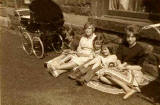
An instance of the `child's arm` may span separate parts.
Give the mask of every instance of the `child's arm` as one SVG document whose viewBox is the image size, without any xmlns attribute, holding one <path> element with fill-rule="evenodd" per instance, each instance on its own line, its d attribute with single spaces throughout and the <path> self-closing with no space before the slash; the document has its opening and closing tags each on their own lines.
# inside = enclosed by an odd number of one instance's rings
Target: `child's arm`
<svg viewBox="0 0 160 105">
<path fill-rule="evenodd" d="M 126 68 L 127 64 L 126 62 L 122 63 L 121 62 L 120 60 L 117 60 L 116 64 L 117 62 L 117 69 L 120 71 L 124 71 L 122 70 L 128 69 Z"/>
<path fill-rule="evenodd" d="M 80 52 L 82 49 L 81 45 L 82 41 L 82 38 L 84 37 L 82 37 L 79 42 L 78 49 L 77 47 L 77 52 Z"/>
<path fill-rule="evenodd" d="M 99 58 L 95 61 L 97 62 L 93 65 L 92 69 L 94 69 L 98 67 L 99 66 L 101 66 L 102 62 L 100 58 Z"/>
<path fill-rule="evenodd" d="M 89 57 L 90 55 L 91 54 L 87 54 L 76 52 L 78 53 L 76 53 L 78 57 Z"/>
<path fill-rule="evenodd" d="M 97 59 L 98 58 L 94 58 L 94 59 L 85 64 L 84 65 L 85 69 L 86 68 L 91 65 L 96 63 Z"/>
<path fill-rule="evenodd" d="M 92 60 L 85 64 L 84 65 L 85 69 L 86 68 L 91 65 L 93 65 L 93 69 L 94 68 L 98 67 L 101 63 L 101 61 L 100 57 L 97 57 L 93 59 Z"/>
<path fill-rule="evenodd" d="M 118 61 L 116 62 L 118 67 L 123 68 L 127 66 L 127 63 L 125 62 L 123 63 L 122 64 L 120 60 L 116 60 Z"/>
<path fill-rule="evenodd" d="M 73 54 L 77 52 L 70 49 L 65 49 L 63 52 L 63 54 Z"/>
<path fill-rule="evenodd" d="M 66 54 L 65 55 L 69 53 L 71 50 L 70 49 L 67 49 L 63 50 L 62 54 Z"/>
<path fill-rule="evenodd" d="M 78 69 L 86 68 L 83 66 L 94 59 L 90 59 L 88 60 L 82 64 L 73 68 L 73 71 L 76 71 Z"/>
<path fill-rule="evenodd" d="M 107 70 L 108 69 L 103 68 L 98 71 L 96 73 L 97 76 L 100 77 L 106 74 Z"/>
</svg>

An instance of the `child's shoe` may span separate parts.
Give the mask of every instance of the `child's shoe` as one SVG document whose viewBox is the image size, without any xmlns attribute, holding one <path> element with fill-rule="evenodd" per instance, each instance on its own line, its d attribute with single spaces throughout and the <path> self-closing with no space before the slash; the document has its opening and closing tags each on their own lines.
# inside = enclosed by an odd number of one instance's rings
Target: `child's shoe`
<svg viewBox="0 0 160 105">
<path fill-rule="evenodd" d="M 83 86 L 85 84 L 85 80 L 82 78 L 78 78 L 80 79 L 76 79 L 77 84 Z"/>
<path fill-rule="evenodd" d="M 49 72 L 50 74 L 56 78 L 59 76 L 58 72 L 55 70 L 53 70 Z"/>
<path fill-rule="evenodd" d="M 81 76 L 81 72 L 75 71 L 74 71 L 68 75 L 69 78 L 74 80 L 80 77 Z"/>
<path fill-rule="evenodd" d="M 44 63 L 44 68 L 49 68 L 47 66 L 47 62 Z"/>
</svg>

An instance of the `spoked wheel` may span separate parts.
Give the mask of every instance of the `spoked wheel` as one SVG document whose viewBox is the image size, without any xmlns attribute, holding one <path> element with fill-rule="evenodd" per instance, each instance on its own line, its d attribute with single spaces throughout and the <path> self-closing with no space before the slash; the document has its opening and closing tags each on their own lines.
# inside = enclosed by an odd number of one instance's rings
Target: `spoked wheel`
<svg viewBox="0 0 160 105">
<path fill-rule="evenodd" d="M 52 46 L 55 52 L 56 51 L 57 53 L 61 53 L 64 45 L 62 36 L 61 35 L 57 35 L 57 37 L 53 39 Z"/>
<path fill-rule="evenodd" d="M 33 37 L 32 41 L 33 39 L 33 51 L 34 55 L 38 58 L 43 58 L 44 54 L 44 47 L 42 42 L 40 38 L 38 37 Z"/>
<path fill-rule="evenodd" d="M 33 47 L 32 39 L 29 33 L 27 32 L 23 32 L 22 35 L 22 47 L 25 52 L 29 55 L 33 54 L 32 53 L 32 45 Z"/>
</svg>

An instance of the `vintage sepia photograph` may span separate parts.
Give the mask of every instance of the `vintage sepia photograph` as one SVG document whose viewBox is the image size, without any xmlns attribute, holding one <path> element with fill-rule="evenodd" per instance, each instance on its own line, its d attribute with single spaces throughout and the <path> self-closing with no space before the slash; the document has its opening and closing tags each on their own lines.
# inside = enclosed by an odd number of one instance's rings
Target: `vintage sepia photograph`
<svg viewBox="0 0 160 105">
<path fill-rule="evenodd" d="M 0 105 L 160 105 L 160 0 L 0 0 Z"/>
</svg>

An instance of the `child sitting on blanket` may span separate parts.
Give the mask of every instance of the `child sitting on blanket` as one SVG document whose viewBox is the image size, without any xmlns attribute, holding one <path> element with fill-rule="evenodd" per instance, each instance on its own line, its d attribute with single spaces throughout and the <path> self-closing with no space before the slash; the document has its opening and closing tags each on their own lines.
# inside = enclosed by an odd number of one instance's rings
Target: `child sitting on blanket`
<svg viewBox="0 0 160 105">
<path fill-rule="evenodd" d="M 101 33 L 99 36 L 98 34 L 94 41 L 94 45 L 93 43 L 94 47 L 94 57 L 95 57 L 101 53 L 101 48 L 104 41 L 104 37 Z M 91 58 L 90 60 L 89 60 L 85 63 L 81 65 L 74 68 L 72 72 L 68 75 L 70 77 L 68 78 L 75 79 L 79 76 L 80 76 L 81 73 L 78 71 L 82 68 L 83 68 L 84 65 L 92 60 Z M 84 72 L 83 70 L 82 72 Z"/>
<path fill-rule="evenodd" d="M 94 56 L 97 54 L 99 54 L 101 50 L 101 46 L 103 42 L 104 36 L 101 34 L 97 36 L 96 37 L 93 42 L 94 50 Z M 72 60 L 73 58 L 74 60 L 73 55 L 77 53 L 75 51 L 71 51 L 66 53 L 69 54 L 64 58 L 60 60 L 59 60 L 58 64 L 57 63 L 58 62 L 53 63 L 56 65 L 56 64 L 59 65 L 63 65 L 63 64 Z M 57 70 L 57 74 L 59 75 L 56 76 L 55 74 L 54 77 L 56 77 L 61 74 L 61 72 L 67 71 L 69 70 Z M 79 66 L 74 68 L 74 71 L 77 67 L 78 68 L 85 64 L 85 63 L 81 65 L 79 65 Z M 88 61 L 85 62 L 87 62 L 91 60 L 90 58 Z M 65 52 L 64 53 L 65 55 Z"/>
<path fill-rule="evenodd" d="M 94 56 L 94 46 L 93 48 L 94 41 L 96 37 L 96 34 L 94 32 L 95 28 L 94 27 L 91 23 L 86 23 L 84 26 L 84 33 L 80 40 L 77 50 L 78 51 L 73 52 L 72 50 L 71 55 L 69 51 L 69 54 L 65 54 L 68 56 L 66 57 L 62 55 L 56 58 L 61 58 L 57 60 L 57 59 L 51 60 L 54 62 L 47 62 L 50 64 L 48 65 L 47 66 L 49 70 L 49 72 L 52 76 L 57 77 L 61 74 L 69 71 L 73 69 L 73 68 L 83 64 L 87 61 L 93 58 Z"/>
<path fill-rule="evenodd" d="M 121 67 L 105 68 L 104 68 L 96 72 L 96 75 L 98 75 L 99 79 L 103 82 L 110 85 L 116 85 L 114 84 L 121 86 L 124 90 L 126 93 L 124 97 L 122 98 L 125 99 L 129 98 L 132 94 L 136 92 L 140 92 L 140 88 L 139 87 L 140 85 L 144 85 L 148 84 L 148 83 L 143 76 L 143 73 L 141 71 L 142 68 L 140 66 L 136 65 L 129 65 L 126 63 L 127 64 L 123 64 Z"/>
<path fill-rule="evenodd" d="M 101 54 L 97 54 L 94 59 L 90 61 L 82 66 L 76 71 L 75 70 L 76 77 L 73 78 L 76 79 L 77 77 L 77 81 L 80 85 L 84 85 L 83 84 L 88 82 L 89 81 L 94 77 L 96 72 L 103 68 L 109 67 L 110 68 L 121 66 L 121 68 L 123 67 L 120 62 L 119 59 L 118 61 L 116 55 L 111 55 L 107 46 L 106 45 L 102 45 L 101 50 Z"/>
<path fill-rule="evenodd" d="M 44 67 L 48 69 L 45 69 L 49 72 L 50 72 L 50 68 L 55 65 L 64 63 L 65 62 L 69 60 L 70 58 L 71 60 L 71 55 L 76 53 L 76 50 L 78 46 L 80 38 L 78 35 L 75 35 L 72 29 L 68 29 L 70 30 L 68 32 L 64 32 L 66 35 L 66 39 L 64 39 L 68 41 L 67 44 L 66 48 L 68 49 L 63 50 L 62 54 L 61 55 L 50 60 L 44 63 Z M 57 75 L 53 75 L 56 77 L 57 77 Z M 63 70 L 62 71 L 63 73 Z"/>
<path fill-rule="evenodd" d="M 90 81 L 95 75 L 99 76 L 96 78 L 99 79 L 104 82 L 111 85 L 112 84 L 116 84 L 120 86 L 126 91 L 126 95 L 122 98 L 126 99 L 135 92 L 138 91 L 140 91 L 139 86 L 143 81 L 143 75 L 141 71 L 141 67 L 136 65 L 129 65 L 126 63 L 121 64 L 120 60 L 118 60 L 116 55 L 111 55 L 107 46 L 103 45 L 102 46 L 102 51 L 101 55 L 97 55 L 94 59 L 85 64 L 76 71 L 74 72 L 77 74 L 76 77 L 77 82 L 81 85 Z"/>
</svg>

